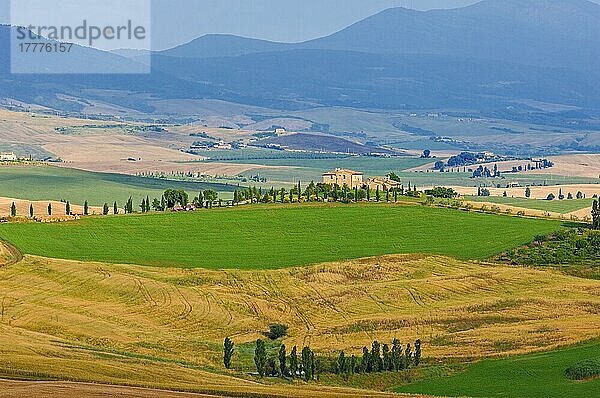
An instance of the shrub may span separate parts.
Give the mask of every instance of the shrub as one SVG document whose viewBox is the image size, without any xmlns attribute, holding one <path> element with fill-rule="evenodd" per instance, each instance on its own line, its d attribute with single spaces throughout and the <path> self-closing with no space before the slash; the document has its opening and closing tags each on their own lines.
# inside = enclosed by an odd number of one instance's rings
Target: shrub
<svg viewBox="0 0 600 398">
<path fill-rule="evenodd" d="M 274 340 L 276 340 L 287 335 L 288 327 L 287 325 L 283 324 L 272 324 L 270 325 L 269 326 L 269 331 L 266 335 L 269 339 Z"/>
<path fill-rule="evenodd" d="M 565 376 L 572 380 L 583 380 L 595 377 L 600 376 L 600 359 L 590 359 L 588 360 L 584 360 L 575 364 L 571 366 L 565 370 Z"/>
</svg>

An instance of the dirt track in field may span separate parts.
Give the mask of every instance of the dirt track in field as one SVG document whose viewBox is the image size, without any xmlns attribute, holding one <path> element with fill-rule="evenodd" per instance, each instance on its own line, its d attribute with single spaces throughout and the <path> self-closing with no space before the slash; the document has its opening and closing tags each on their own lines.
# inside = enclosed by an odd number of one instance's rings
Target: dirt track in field
<svg viewBox="0 0 600 398">
<path fill-rule="evenodd" d="M 106 385 L 82 383 L 59 382 L 47 381 L 49 382 L 20 381 L 0 380 L 0 398 L 35 398 L 39 397 L 52 398 L 132 398 L 211 398 L 218 397 L 213 395 L 209 395 L 146 389 L 141 388 L 125 387 Z"/>
</svg>

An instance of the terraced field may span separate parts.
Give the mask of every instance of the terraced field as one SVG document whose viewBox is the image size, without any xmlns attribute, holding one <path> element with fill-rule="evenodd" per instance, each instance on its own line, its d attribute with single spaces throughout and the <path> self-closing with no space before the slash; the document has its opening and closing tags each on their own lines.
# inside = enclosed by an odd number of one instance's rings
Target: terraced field
<svg viewBox="0 0 600 398">
<path fill-rule="evenodd" d="M 54 380 L 88 381 L 224 394 L 250 390 L 262 396 L 335 396 L 330 389 L 304 386 L 301 393 L 288 383 L 258 384 L 245 374 L 253 370 L 251 351 L 246 344 L 261 336 L 271 322 L 284 322 L 290 326 L 286 346 L 307 344 L 324 354 L 343 349 L 348 353 L 359 354 L 362 347 L 374 339 L 386 341 L 398 336 L 403 342 L 423 338 L 425 356 L 439 358 L 465 358 L 524 353 L 576 342 L 595 337 L 600 326 L 600 282 L 575 278 L 552 272 L 467 262 L 439 256 L 413 255 L 396 255 L 278 270 L 251 271 L 235 270 L 218 271 L 143 267 L 48 259 L 28 255 L 22 260 L 0 269 L 2 315 L 0 323 L 0 377 Z M 221 343 L 224 336 L 231 336 L 239 347 L 233 360 L 235 372 L 222 371 Z M 351 396 L 351 391 L 338 391 L 341 396 Z"/>
<path fill-rule="evenodd" d="M 12 243 L 25 253 L 57 258 L 161 266 L 198 267 L 214 269 L 230 268 L 247 269 L 271 269 L 395 253 L 430 253 L 453 256 L 464 259 L 485 259 L 509 249 L 529 242 L 537 234 L 545 234 L 561 228 L 562 222 L 465 212 L 449 209 L 432 208 L 419 205 L 390 205 L 366 204 L 338 205 L 310 205 L 254 206 L 175 214 L 171 213 L 84 219 L 64 224 L 45 225 L 37 223 L 9 224 L 0 226 L 0 237 Z"/>
</svg>

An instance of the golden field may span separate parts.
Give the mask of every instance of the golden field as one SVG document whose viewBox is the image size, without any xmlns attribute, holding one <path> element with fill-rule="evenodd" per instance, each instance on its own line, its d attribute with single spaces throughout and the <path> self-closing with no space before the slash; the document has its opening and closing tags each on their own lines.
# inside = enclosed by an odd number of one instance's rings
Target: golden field
<svg viewBox="0 0 600 398">
<path fill-rule="evenodd" d="M 238 346 L 259 339 L 270 323 L 283 322 L 290 326 L 289 335 L 284 341 L 287 346 L 307 344 L 320 353 L 334 355 L 337 349 L 356 354 L 373 340 L 390 341 L 396 336 L 404 343 L 422 338 L 425 357 L 484 357 L 548 349 L 597 337 L 600 326 L 600 282 L 566 276 L 556 272 L 461 261 L 439 256 L 413 255 L 394 255 L 280 270 L 256 271 L 216 271 L 144 267 L 56 260 L 26 255 L 23 259 L 0 269 L 0 377 L 79 381 L 172 389 L 222 395 L 251 391 L 259 396 L 370 396 L 353 390 L 331 390 L 313 385 L 260 384 L 246 374 L 253 371 L 250 359 L 235 355 L 233 362 L 236 372 L 226 372 L 221 365 L 221 344 L 224 336 L 230 336 Z M 13 255 L 5 247 L 0 255 L 6 261 Z"/>
</svg>

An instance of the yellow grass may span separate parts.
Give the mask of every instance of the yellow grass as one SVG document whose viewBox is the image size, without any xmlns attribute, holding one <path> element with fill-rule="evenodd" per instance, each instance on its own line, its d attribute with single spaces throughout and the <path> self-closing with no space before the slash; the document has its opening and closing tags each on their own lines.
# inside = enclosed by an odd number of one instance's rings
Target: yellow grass
<svg viewBox="0 0 600 398">
<path fill-rule="evenodd" d="M 181 152 L 199 138 L 190 137 L 191 132 L 205 131 L 212 136 L 230 141 L 240 138 L 248 137 L 252 132 L 239 130 L 217 129 L 200 126 L 170 126 L 165 128 L 169 131 L 155 136 L 128 135 L 122 130 L 96 128 L 92 129 L 83 127 L 87 125 L 101 126 L 122 124 L 114 121 L 99 121 L 51 116 L 32 113 L 14 112 L 0 109 L 0 140 L 5 143 L 14 144 L 36 145 L 64 160 L 63 166 L 90 171 L 130 174 L 134 175 L 141 172 L 165 172 L 202 173 L 208 175 L 236 175 L 251 169 L 262 168 L 262 166 L 208 163 L 184 163 L 205 158 Z M 58 127 L 75 128 L 77 134 L 61 134 L 54 129 Z M 121 123 L 125 126 L 144 125 L 141 123 Z M 126 159 L 138 159 L 134 162 Z"/>
<path fill-rule="evenodd" d="M 317 390 L 296 389 L 292 386 L 259 384 L 240 373 L 225 373 L 221 365 L 221 344 L 224 337 L 230 335 L 237 345 L 254 341 L 273 322 L 282 322 L 291 326 L 285 342 L 288 346 L 306 344 L 325 354 L 340 350 L 356 354 L 373 340 L 390 341 L 396 336 L 404 343 L 420 338 L 424 341 L 424 354 L 428 357 L 480 357 L 511 353 L 523 353 L 577 342 L 598 336 L 600 328 L 600 281 L 579 279 L 553 272 L 465 262 L 438 256 L 397 255 L 273 271 L 215 271 L 154 268 L 68 261 L 29 256 L 17 263 L 0 269 L 0 376 L 71 380 L 220 393 L 250 391 L 273 395 L 318 396 Z M 252 371 L 248 359 L 235 355 L 233 364 L 242 372 Z M 333 392 L 320 389 L 321 396 L 334 396 Z"/>
<path fill-rule="evenodd" d="M 566 155 L 551 157 L 550 160 L 556 164 L 552 168 L 541 171 L 542 174 L 552 174 L 572 177 L 574 176 L 596 178 L 600 178 L 600 154 L 576 154 L 572 155 Z"/>
</svg>

